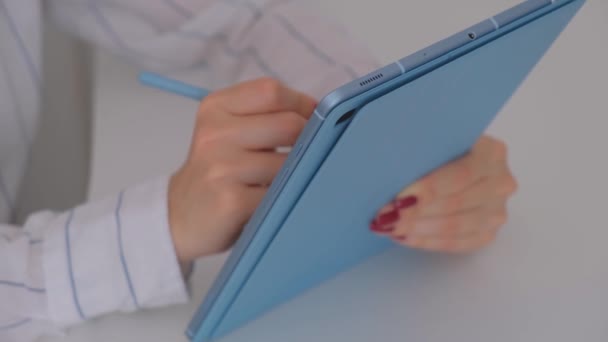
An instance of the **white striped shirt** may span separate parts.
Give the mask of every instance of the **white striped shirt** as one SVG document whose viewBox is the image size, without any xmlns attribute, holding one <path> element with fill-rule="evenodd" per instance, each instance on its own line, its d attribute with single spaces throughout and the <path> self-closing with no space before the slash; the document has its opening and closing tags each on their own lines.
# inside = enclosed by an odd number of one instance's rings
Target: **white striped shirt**
<svg viewBox="0 0 608 342">
<path fill-rule="evenodd" d="M 351 40 L 339 26 L 311 11 L 306 1 L 283 0 L 0 0 L 0 342 L 29 341 L 40 335 L 60 332 L 64 328 L 106 313 L 165 305 L 185 301 L 187 296 L 170 237 L 167 221 L 166 196 L 168 176 L 129 188 L 113 197 L 83 205 L 63 213 L 49 211 L 33 213 L 22 227 L 11 225 L 10 220 L 21 179 L 27 166 L 28 155 L 40 113 L 40 95 L 45 84 L 41 76 L 41 21 L 43 16 L 50 17 L 70 32 L 98 45 L 109 49 L 143 67 L 161 72 L 205 69 L 210 77 L 200 84 L 210 87 L 223 87 L 239 81 L 261 76 L 273 76 L 300 90 L 319 96 L 343 82 L 370 71 L 377 66 L 370 54 Z"/>
</svg>

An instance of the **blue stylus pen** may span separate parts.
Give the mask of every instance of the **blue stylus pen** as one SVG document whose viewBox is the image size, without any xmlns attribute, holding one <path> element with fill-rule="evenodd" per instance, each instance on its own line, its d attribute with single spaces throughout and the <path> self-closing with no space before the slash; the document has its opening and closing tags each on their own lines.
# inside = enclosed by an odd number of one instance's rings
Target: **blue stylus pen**
<svg viewBox="0 0 608 342">
<path fill-rule="evenodd" d="M 193 99 L 197 101 L 200 101 L 209 94 L 208 90 L 201 88 L 179 81 L 151 72 L 141 72 L 139 75 L 139 80 L 142 84 L 168 92 Z"/>
</svg>

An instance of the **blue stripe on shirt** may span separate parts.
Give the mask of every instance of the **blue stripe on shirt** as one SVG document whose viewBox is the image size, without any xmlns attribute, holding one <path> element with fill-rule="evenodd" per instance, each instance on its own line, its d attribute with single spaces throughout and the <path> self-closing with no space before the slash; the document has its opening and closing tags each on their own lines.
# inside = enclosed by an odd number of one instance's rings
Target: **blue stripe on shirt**
<svg viewBox="0 0 608 342">
<path fill-rule="evenodd" d="M 223 49 L 225 54 L 231 57 L 236 58 L 240 58 L 240 52 L 233 48 L 229 46 L 228 37 L 223 33 L 218 33 L 214 35 L 211 35 L 205 32 L 188 30 L 180 30 L 173 33 L 178 37 L 189 39 L 199 40 L 208 43 L 211 41 L 216 41 L 224 45 Z"/>
<path fill-rule="evenodd" d="M 336 65 L 336 61 L 328 55 L 322 51 L 313 43 L 309 40 L 301 33 L 285 18 L 279 15 L 275 15 L 275 17 L 280 24 L 294 39 L 298 41 L 302 44 L 310 51 L 320 59 L 321 59 L 326 63 L 330 65 Z"/>
<path fill-rule="evenodd" d="M 0 280 L 0 285 L 24 289 L 30 292 L 41 293 L 46 293 L 46 289 L 42 288 L 40 288 L 30 287 L 23 283 L 14 282 L 10 281 Z"/>
<path fill-rule="evenodd" d="M 82 320 L 86 319 L 80 304 L 75 281 L 74 276 L 73 270 L 71 250 L 70 237 L 70 229 L 74 214 L 75 209 L 71 209 L 68 214 L 65 225 L 65 236 L 66 252 L 68 273 L 72 294 L 73 299 L 76 310 L 79 316 Z"/>
<path fill-rule="evenodd" d="M 254 21 L 256 21 L 260 19 L 263 15 L 263 10 L 253 3 L 235 0 L 225 0 L 224 2 L 232 6 L 238 7 L 242 7 L 246 8 L 252 13 Z"/>
<path fill-rule="evenodd" d="M 100 9 L 96 6 L 96 0 L 88 0 L 88 6 L 96 21 L 99 25 L 106 33 L 112 42 L 118 47 L 125 50 L 129 50 L 128 48 L 119 35 L 115 32 L 107 19 L 102 13 Z"/>
<path fill-rule="evenodd" d="M 26 318 L 12 323 L 1 325 L 0 326 L 0 331 L 4 331 L 17 328 L 24 325 L 29 323 L 33 321 L 32 320 L 31 318 Z"/>
<path fill-rule="evenodd" d="M 256 63 L 262 70 L 266 75 L 280 80 L 281 78 L 279 74 L 270 68 L 270 66 L 266 63 L 257 50 L 253 47 L 248 47 L 250 48 L 246 49 L 246 54 L 247 54 L 251 55 Z"/>
<path fill-rule="evenodd" d="M 143 11 L 140 11 L 120 2 L 113 2 L 112 6 L 117 12 L 131 16 L 136 19 L 147 25 L 158 34 L 159 33 L 163 33 L 165 30 L 165 26 L 161 23 L 154 20 L 154 18 Z"/>
<path fill-rule="evenodd" d="M 351 66 L 347 65 L 343 65 L 343 68 L 349 75 L 353 80 L 358 78 L 361 77 Z"/>
<path fill-rule="evenodd" d="M 172 63 L 172 61 L 157 57 L 143 54 L 129 47 L 126 43 L 113 27 L 109 19 L 105 16 L 103 12 L 97 5 L 97 0 L 88 0 L 88 6 L 96 22 L 109 38 L 112 43 L 124 51 L 126 57 L 130 59 L 133 63 L 138 63 L 140 58 L 143 58 L 162 63 Z"/>
<path fill-rule="evenodd" d="M 31 245 L 37 245 L 42 243 L 43 241 L 43 239 L 34 239 L 29 232 L 19 232 L 19 234 L 22 234 L 28 237 L 28 243 Z M 13 237 L 11 237 L 6 234 L 0 234 L 0 237 L 4 239 L 5 241 L 10 242 L 15 238 Z"/>
<path fill-rule="evenodd" d="M 180 15 L 184 17 L 189 19 L 193 17 L 194 16 L 190 11 L 180 4 L 173 0 L 164 0 L 164 2 L 167 6 L 171 8 Z"/>
<path fill-rule="evenodd" d="M 281 78 L 278 72 L 274 71 L 263 59 L 255 48 L 256 47 L 251 47 L 241 50 L 234 49 L 229 44 L 229 39 L 225 34 L 221 33 L 214 35 L 210 35 L 204 32 L 196 31 L 177 31 L 175 34 L 179 37 L 187 39 L 195 39 L 203 41 L 207 41 L 216 40 L 224 45 L 223 49 L 225 54 L 236 59 L 243 59 L 247 57 L 251 57 L 253 62 L 256 64 L 265 75 L 279 79 Z"/>
<path fill-rule="evenodd" d="M 275 15 L 275 17 L 279 23 L 295 40 L 299 42 L 307 48 L 311 53 L 315 55 L 320 59 L 331 66 L 335 66 L 339 64 L 334 60 L 334 59 L 324 52 L 319 48 L 311 41 L 304 36 L 295 26 L 284 17 L 279 15 Z M 357 78 L 358 76 L 356 72 L 349 66 L 345 65 L 340 66 L 353 78 Z"/>
<path fill-rule="evenodd" d="M 123 246 L 122 231 L 121 212 L 124 194 L 123 190 L 119 195 L 115 211 L 115 215 L 117 234 L 118 243 L 120 260 L 122 265 L 126 281 L 134 304 L 137 309 L 141 308 L 140 307 L 138 301 L 127 265 Z"/>
<path fill-rule="evenodd" d="M 36 66 L 32 57 L 26 46 L 24 41 L 17 27 L 15 22 L 12 17 L 4 1 L 0 1 L 0 10 L 4 15 L 6 19 L 8 24 L 9 30 L 12 34 L 23 57 L 27 68 L 34 84 L 34 88 L 35 88 L 37 92 L 40 92 L 41 80 L 40 74 L 36 67 Z"/>
</svg>

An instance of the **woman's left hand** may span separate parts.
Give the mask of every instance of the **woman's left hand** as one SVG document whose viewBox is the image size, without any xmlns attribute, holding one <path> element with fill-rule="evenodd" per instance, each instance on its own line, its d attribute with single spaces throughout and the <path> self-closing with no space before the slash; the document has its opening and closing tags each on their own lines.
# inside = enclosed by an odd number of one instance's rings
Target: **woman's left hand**
<svg viewBox="0 0 608 342">
<path fill-rule="evenodd" d="M 380 210 L 378 215 L 371 224 L 372 231 L 390 237 L 396 242 L 413 248 L 441 252 L 468 252 L 476 250 L 488 244 L 494 240 L 500 227 L 507 222 L 507 201 L 516 190 L 517 184 L 507 164 L 507 149 L 504 143 L 489 136 L 483 136 L 467 155 L 436 170 L 402 191 L 396 199 Z"/>
</svg>

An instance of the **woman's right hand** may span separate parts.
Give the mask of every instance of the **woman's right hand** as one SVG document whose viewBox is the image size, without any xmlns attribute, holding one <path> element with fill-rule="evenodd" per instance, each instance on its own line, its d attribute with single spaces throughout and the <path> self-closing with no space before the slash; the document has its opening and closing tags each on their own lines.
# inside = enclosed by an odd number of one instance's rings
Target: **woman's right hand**
<svg viewBox="0 0 608 342">
<path fill-rule="evenodd" d="M 170 228 L 178 259 L 183 264 L 188 264 L 197 258 L 227 250 L 235 241 L 247 221 L 261 201 L 271 182 L 280 169 L 288 155 L 276 151 L 277 147 L 293 145 L 317 104 L 313 98 L 293 90 L 272 79 L 259 79 L 234 86 L 211 94 L 202 101 L 198 112 L 189 155 L 185 163 L 172 177 L 169 185 L 168 198 Z"/>
</svg>

